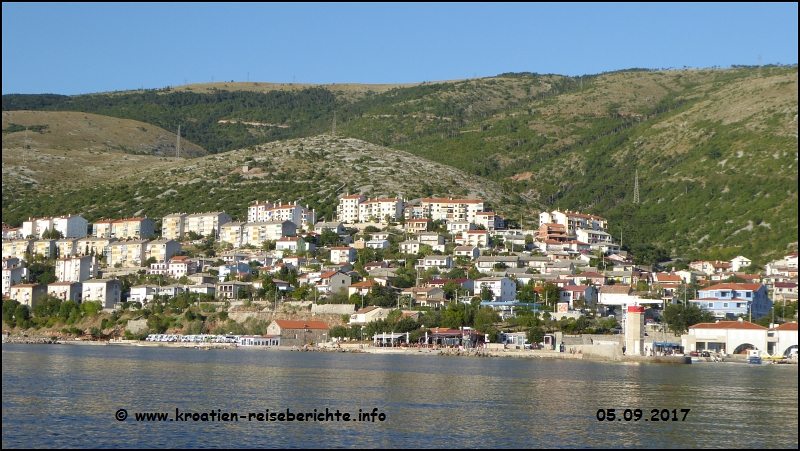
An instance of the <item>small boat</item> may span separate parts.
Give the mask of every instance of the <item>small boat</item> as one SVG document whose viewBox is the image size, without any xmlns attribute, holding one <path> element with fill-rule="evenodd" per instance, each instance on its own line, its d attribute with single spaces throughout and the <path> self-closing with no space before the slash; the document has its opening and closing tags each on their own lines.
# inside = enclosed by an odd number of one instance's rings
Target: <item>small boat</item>
<svg viewBox="0 0 800 451">
<path fill-rule="evenodd" d="M 704 359 L 700 357 L 691 357 L 691 361 L 692 363 L 696 363 L 705 362 L 705 359 Z"/>
<path fill-rule="evenodd" d="M 762 364 L 762 358 L 758 356 L 752 356 L 748 358 L 748 364 Z"/>
</svg>

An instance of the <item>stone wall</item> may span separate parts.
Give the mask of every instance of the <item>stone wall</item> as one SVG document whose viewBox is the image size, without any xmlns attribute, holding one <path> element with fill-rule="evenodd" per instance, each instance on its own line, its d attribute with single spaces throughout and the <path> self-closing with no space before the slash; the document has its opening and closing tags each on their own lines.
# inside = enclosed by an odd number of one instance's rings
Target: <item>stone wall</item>
<svg viewBox="0 0 800 451">
<path fill-rule="evenodd" d="M 355 312 L 355 304 L 315 304 L 312 308 L 311 312 L 318 314 L 336 314 L 341 315 L 345 314 L 350 315 Z"/>
</svg>

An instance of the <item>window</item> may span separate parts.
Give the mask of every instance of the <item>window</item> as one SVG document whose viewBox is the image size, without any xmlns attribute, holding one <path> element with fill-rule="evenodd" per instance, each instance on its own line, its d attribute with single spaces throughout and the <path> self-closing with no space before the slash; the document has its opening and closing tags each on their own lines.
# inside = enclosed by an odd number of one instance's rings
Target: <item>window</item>
<svg viewBox="0 0 800 451">
<path fill-rule="evenodd" d="M 729 304 L 727 303 L 723 303 L 723 308 L 728 308 Z"/>
<path fill-rule="evenodd" d="M 745 295 L 745 297 L 750 298 L 752 297 L 752 293 L 750 292 L 746 292 Z"/>
</svg>

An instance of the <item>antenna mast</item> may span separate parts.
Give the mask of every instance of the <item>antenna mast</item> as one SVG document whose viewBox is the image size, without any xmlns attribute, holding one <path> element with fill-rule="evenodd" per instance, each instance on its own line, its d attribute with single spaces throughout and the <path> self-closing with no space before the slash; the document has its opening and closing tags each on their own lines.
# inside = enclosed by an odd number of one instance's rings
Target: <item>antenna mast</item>
<svg viewBox="0 0 800 451">
<path fill-rule="evenodd" d="M 633 202 L 634 204 L 638 204 L 640 202 L 639 193 L 638 171 L 639 170 L 636 170 L 635 178 L 634 197 Z"/>
</svg>

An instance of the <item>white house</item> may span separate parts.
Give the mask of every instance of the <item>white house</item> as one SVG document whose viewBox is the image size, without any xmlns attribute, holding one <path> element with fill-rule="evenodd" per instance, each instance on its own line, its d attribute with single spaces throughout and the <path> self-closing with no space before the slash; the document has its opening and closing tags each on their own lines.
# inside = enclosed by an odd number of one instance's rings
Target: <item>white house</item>
<svg viewBox="0 0 800 451">
<path fill-rule="evenodd" d="M 751 260 L 743 256 L 738 256 L 730 261 L 730 269 L 734 272 L 738 272 L 752 264 Z"/>
<path fill-rule="evenodd" d="M 514 301 L 516 298 L 516 283 L 510 279 L 505 277 L 488 277 L 477 279 L 474 284 L 474 296 L 480 296 L 483 288 L 486 287 L 494 294 L 494 298 L 490 301 L 499 302 L 505 302 Z"/>
<path fill-rule="evenodd" d="M 748 349 L 767 351 L 767 328 L 742 320 L 737 321 L 719 321 L 715 323 L 701 323 L 688 327 L 688 334 L 681 335 L 681 342 L 685 352 L 706 350 L 710 352 L 726 354 L 736 354 Z"/>
<path fill-rule="evenodd" d="M 481 252 L 479 248 L 474 246 L 458 246 L 454 249 L 453 253 L 455 257 L 463 257 L 468 259 L 473 260 L 479 257 Z"/>
<path fill-rule="evenodd" d="M 452 257 L 448 255 L 429 255 L 417 260 L 415 267 L 419 269 L 426 270 L 433 268 L 437 268 L 441 270 L 447 270 L 451 269 L 455 267 Z"/>
<path fill-rule="evenodd" d="M 19 284 L 23 278 L 27 277 L 28 273 L 24 261 L 18 258 L 4 258 L 2 261 L 2 295 L 6 296 L 10 295 L 10 290 L 11 286 Z"/>
<path fill-rule="evenodd" d="M 114 279 L 91 279 L 83 282 L 83 287 L 82 302 L 94 301 L 98 301 L 102 304 L 103 308 L 114 308 L 116 304 L 120 302 L 121 298 L 121 292 L 122 286 L 121 281 Z"/>
<path fill-rule="evenodd" d="M 419 253 L 421 243 L 418 241 L 407 240 L 400 243 L 399 246 L 399 252 L 403 254 L 415 254 Z"/>
<path fill-rule="evenodd" d="M 55 261 L 55 273 L 56 277 L 59 282 L 82 282 L 88 279 L 97 277 L 98 273 L 97 256 L 87 256 L 61 258 Z"/>
<path fill-rule="evenodd" d="M 355 248 L 349 247 L 332 247 L 331 252 L 330 261 L 334 264 L 347 263 L 351 263 L 357 261 L 357 252 Z"/>
</svg>

